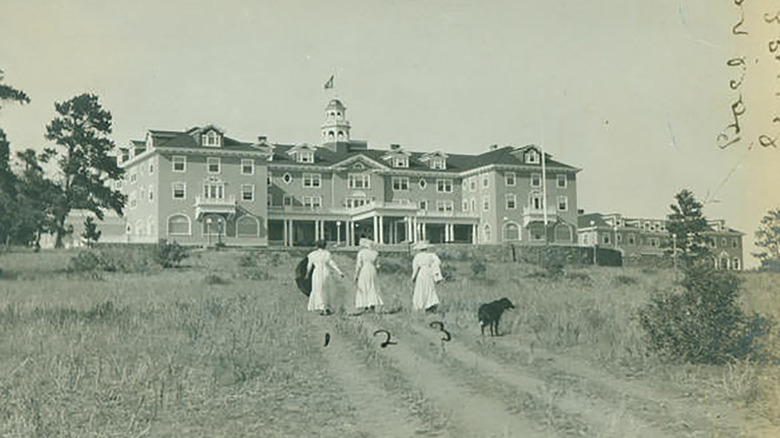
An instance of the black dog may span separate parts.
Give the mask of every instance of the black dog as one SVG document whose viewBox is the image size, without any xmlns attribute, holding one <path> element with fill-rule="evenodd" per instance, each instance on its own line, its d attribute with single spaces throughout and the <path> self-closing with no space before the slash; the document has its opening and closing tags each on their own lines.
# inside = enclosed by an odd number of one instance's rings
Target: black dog
<svg viewBox="0 0 780 438">
<path fill-rule="evenodd" d="M 516 308 L 508 298 L 503 298 L 492 302 L 481 305 L 478 310 L 478 317 L 481 327 L 482 335 L 484 335 L 484 329 L 486 325 L 490 325 L 491 336 L 496 336 L 499 334 L 498 325 L 503 312 L 508 309 Z"/>
</svg>

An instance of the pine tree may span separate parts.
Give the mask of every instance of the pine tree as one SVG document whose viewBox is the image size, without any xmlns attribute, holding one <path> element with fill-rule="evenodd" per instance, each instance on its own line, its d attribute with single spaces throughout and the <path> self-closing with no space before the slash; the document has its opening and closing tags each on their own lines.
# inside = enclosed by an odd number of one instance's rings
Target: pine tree
<svg viewBox="0 0 780 438">
<path fill-rule="evenodd" d="M 765 250 L 752 254 L 761 261 L 761 270 L 780 271 L 780 207 L 770 211 L 762 218 L 760 228 L 755 232 L 756 240 L 755 245 Z"/>
<path fill-rule="evenodd" d="M 97 229 L 97 225 L 94 221 L 92 216 L 87 216 L 84 222 L 84 231 L 81 236 L 86 240 L 87 246 L 92 247 L 94 243 L 98 241 L 101 236 L 102 232 Z"/>
<path fill-rule="evenodd" d="M 7 244 L 11 238 L 11 225 L 14 217 L 17 211 L 15 204 L 16 195 L 15 190 L 16 179 L 11 169 L 10 162 L 10 144 L 8 141 L 4 130 L 0 126 L 0 242 Z M 15 102 L 23 104 L 31 102 L 27 94 L 8 85 L 3 84 L 4 74 L 0 68 L 0 110 L 5 102 Z"/>
<path fill-rule="evenodd" d="M 697 200 L 691 191 L 684 189 L 675 195 L 676 203 L 671 205 L 672 212 L 667 217 L 667 229 L 671 238 L 675 241 L 676 248 L 681 253 L 684 264 L 690 264 L 709 255 L 709 247 L 710 239 L 705 233 L 710 230 L 707 221 L 702 212 L 703 204 Z"/>
<path fill-rule="evenodd" d="M 112 188 L 108 181 L 122 179 L 123 171 L 109 153 L 115 144 L 107 137 L 112 131 L 112 114 L 101 106 L 98 96 L 91 94 L 83 94 L 61 103 L 55 103 L 56 112 L 60 115 L 47 125 L 46 138 L 55 142 L 59 149 L 46 148 L 44 156 L 46 161 L 56 156 L 62 177 L 58 183 L 63 195 L 60 201 L 54 208 L 54 230 L 56 234 L 56 247 L 62 247 L 62 240 L 68 231 L 65 225 L 65 220 L 72 209 L 80 208 L 89 210 L 102 220 L 104 216 L 103 209 L 111 209 L 122 215 L 126 197 L 119 191 Z"/>
</svg>

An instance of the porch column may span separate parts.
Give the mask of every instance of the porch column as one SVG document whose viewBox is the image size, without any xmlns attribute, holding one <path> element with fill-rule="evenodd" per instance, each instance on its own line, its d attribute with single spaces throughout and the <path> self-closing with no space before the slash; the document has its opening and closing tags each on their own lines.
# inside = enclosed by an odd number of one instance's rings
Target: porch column
<svg viewBox="0 0 780 438">
<path fill-rule="evenodd" d="M 411 223 L 412 221 L 410 216 L 406 216 L 408 217 L 405 217 L 405 239 L 407 242 L 411 242 Z"/>
<path fill-rule="evenodd" d="M 478 228 L 476 224 L 473 224 L 472 227 L 472 242 L 474 245 L 478 244 L 478 236 L 477 234 Z"/>
<path fill-rule="evenodd" d="M 350 246 L 354 246 L 355 242 L 355 222 L 353 221 L 349 221 L 349 236 L 348 245 Z"/>
<path fill-rule="evenodd" d="M 336 223 L 337 229 L 336 238 L 337 236 L 337 245 L 340 246 L 341 240 L 341 221 L 337 221 Z"/>
<path fill-rule="evenodd" d="M 380 244 L 384 244 L 384 223 L 383 216 L 378 216 L 378 231 L 379 239 L 378 243 Z"/>
<path fill-rule="evenodd" d="M 287 226 L 288 232 L 288 246 L 292 247 L 293 245 L 294 247 L 294 220 L 290 219 L 288 227 Z"/>
<path fill-rule="evenodd" d="M 314 231 L 314 236 L 315 242 L 320 239 L 319 234 L 320 229 L 319 224 L 319 220 L 316 220 L 315 218 Z"/>
<path fill-rule="evenodd" d="M 445 223 L 444 225 L 445 229 L 445 234 L 444 241 L 445 243 L 450 241 L 450 231 L 449 224 Z"/>
<path fill-rule="evenodd" d="M 379 235 L 378 225 L 379 219 L 378 221 L 378 216 L 374 216 L 373 219 L 373 238 L 374 242 L 378 243 Z"/>
<path fill-rule="evenodd" d="M 320 239 L 325 239 L 325 220 L 321 220 L 319 221 L 320 231 Z"/>
<path fill-rule="evenodd" d="M 417 218 L 415 217 L 411 217 L 411 239 L 412 243 L 414 243 L 418 241 L 418 229 Z"/>
<path fill-rule="evenodd" d="M 426 223 L 421 223 L 421 228 L 422 240 L 427 240 L 427 228 Z"/>
</svg>

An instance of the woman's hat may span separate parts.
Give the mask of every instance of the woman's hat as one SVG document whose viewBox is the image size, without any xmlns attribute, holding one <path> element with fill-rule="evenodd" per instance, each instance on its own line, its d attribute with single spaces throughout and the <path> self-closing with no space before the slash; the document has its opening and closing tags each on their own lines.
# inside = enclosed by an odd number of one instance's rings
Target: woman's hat
<svg viewBox="0 0 780 438">
<path fill-rule="evenodd" d="M 431 244 L 426 240 L 421 240 L 423 241 L 419 241 L 412 246 L 412 249 L 418 251 L 427 249 L 431 247 Z"/>
<path fill-rule="evenodd" d="M 359 242 L 359 246 L 361 247 L 368 248 L 372 248 L 374 244 L 373 240 L 366 238 L 361 238 Z"/>
</svg>

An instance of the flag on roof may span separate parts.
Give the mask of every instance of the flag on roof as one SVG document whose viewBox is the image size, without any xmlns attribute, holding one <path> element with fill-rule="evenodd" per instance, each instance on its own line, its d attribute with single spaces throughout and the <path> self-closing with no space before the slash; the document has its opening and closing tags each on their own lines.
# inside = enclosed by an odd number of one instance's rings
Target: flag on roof
<svg viewBox="0 0 780 438">
<path fill-rule="evenodd" d="M 329 89 L 333 88 L 334 82 L 334 75 L 331 75 L 331 76 L 328 81 L 324 84 L 324 89 Z"/>
</svg>

